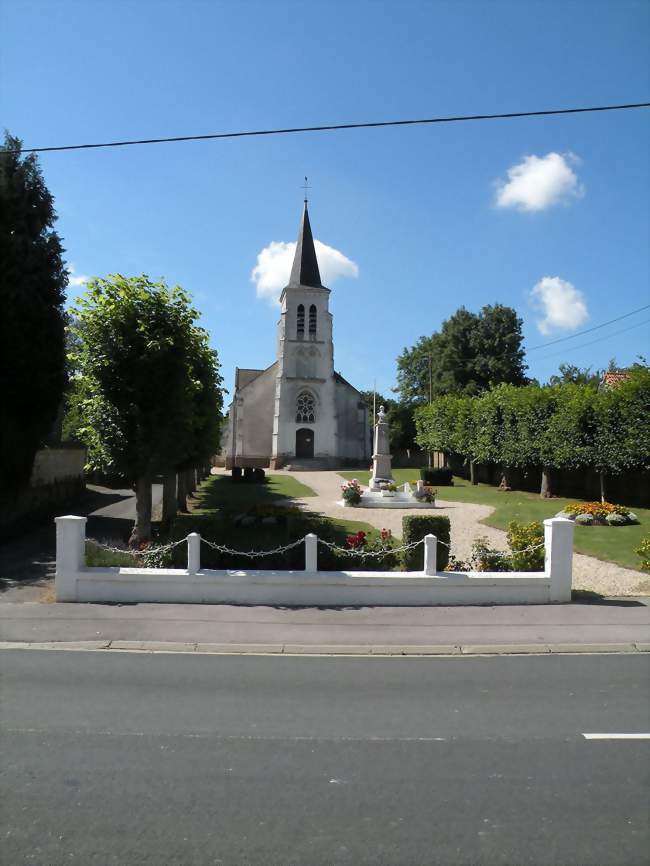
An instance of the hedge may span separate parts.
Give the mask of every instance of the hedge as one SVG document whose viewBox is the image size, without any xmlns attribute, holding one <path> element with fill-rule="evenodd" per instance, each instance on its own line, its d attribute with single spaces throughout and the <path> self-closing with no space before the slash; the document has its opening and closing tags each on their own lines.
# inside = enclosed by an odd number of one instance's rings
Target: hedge
<svg viewBox="0 0 650 866">
<path fill-rule="evenodd" d="M 439 542 L 437 546 L 437 562 L 436 566 L 438 571 L 444 571 L 448 563 L 450 550 L 446 545 L 450 545 L 450 522 L 449 517 L 442 515 L 407 515 L 402 518 L 402 543 L 405 545 L 422 539 L 429 534 L 435 535 Z M 420 545 L 402 554 L 402 560 L 404 571 L 422 571 L 424 567 L 424 545 Z"/>
<path fill-rule="evenodd" d="M 422 468 L 420 471 L 420 478 L 428 485 L 449 486 L 453 486 L 452 468 Z"/>
<path fill-rule="evenodd" d="M 198 532 L 202 538 L 238 550 L 272 550 L 302 538 L 310 532 L 324 540 L 345 548 L 347 533 L 344 528 L 316 515 L 295 509 L 272 506 L 259 506 L 239 515 L 227 512 L 217 515 L 178 514 L 171 523 L 169 541 L 180 540 L 191 532 Z M 259 558 L 223 553 L 201 544 L 201 563 L 203 568 L 222 569 L 259 569 L 302 570 L 305 566 L 304 545 L 299 545 L 283 553 Z M 397 555 L 363 557 L 353 553 L 345 554 L 319 544 L 318 551 L 319 571 L 358 571 L 389 570 L 397 564 Z M 172 552 L 173 567 L 185 568 L 187 564 L 187 547 L 179 544 Z M 273 517 L 274 523 L 264 521 Z"/>
</svg>

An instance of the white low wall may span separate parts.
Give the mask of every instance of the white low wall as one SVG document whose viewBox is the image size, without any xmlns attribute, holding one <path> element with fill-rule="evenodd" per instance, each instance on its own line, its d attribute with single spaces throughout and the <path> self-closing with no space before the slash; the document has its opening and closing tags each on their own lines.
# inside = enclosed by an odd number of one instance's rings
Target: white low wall
<svg viewBox="0 0 650 866">
<path fill-rule="evenodd" d="M 148 602 L 307 606 L 406 606 L 564 603 L 571 600 L 573 521 L 557 518 L 545 521 L 545 571 L 530 573 L 456 573 L 435 571 L 437 539 L 432 534 L 425 538 L 424 570 L 420 572 L 329 572 L 317 570 L 317 539 L 315 535 L 305 536 L 306 569 L 302 571 L 246 570 L 200 570 L 200 537 L 194 533 L 188 536 L 188 569 L 160 569 L 115 567 L 85 568 L 85 517 L 68 516 L 57 518 L 56 599 L 67 602 Z"/>
</svg>

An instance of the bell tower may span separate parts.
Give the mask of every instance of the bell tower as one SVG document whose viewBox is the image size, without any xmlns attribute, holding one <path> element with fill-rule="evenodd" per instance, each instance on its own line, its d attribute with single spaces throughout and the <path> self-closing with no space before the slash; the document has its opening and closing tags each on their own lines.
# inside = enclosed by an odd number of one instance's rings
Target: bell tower
<svg viewBox="0 0 650 866">
<path fill-rule="evenodd" d="M 271 468 L 279 468 L 297 459 L 314 459 L 326 463 L 337 456 L 332 318 L 329 308 L 330 290 L 322 284 L 309 217 L 307 203 L 305 199 L 289 282 L 280 295 L 281 313 L 278 325 L 277 358 Z"/>
</svg>

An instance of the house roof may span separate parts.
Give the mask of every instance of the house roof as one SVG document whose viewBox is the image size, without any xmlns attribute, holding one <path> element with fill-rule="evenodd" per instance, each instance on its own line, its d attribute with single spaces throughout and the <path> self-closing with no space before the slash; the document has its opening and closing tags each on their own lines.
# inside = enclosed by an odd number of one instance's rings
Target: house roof
<svg viewBox="0 0 650 866">
<path fill-rule="evenodd" d="M 235 391 L 241 390 L 265 372 L 274 367 L 277 362 L 275 362 L 264 369 L 240 368 L 236 368 L 235 379 Z"/>
<path fill-rule="evenodd" d="M 298 237 L 294 259 L 289 282 L 289 287 L 307 286 L 322 288 L 322 284 L 316 254 L 306 200 L 305 202 Z"/>
<path fill-rule="evenodd" d="M 604 373 L 600 385 L 601 388 L 609 388 L 616 387 L 629 378 L 629 372 L 624 370 L 620 370 L 616 371 L 609 371 Z"/>
</svg>

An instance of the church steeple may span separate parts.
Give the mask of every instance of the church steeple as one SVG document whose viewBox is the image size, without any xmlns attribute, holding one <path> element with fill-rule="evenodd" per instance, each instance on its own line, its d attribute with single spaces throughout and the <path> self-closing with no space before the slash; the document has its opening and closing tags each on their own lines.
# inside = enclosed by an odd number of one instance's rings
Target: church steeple
<svg viewBox="0 0 650 866">
<path fill-rule="evenodd" d="M 289 287 L 306 286 L 321 288 L 322 284 L 314 244 L 306 200 L 305 201 L 294 259 L 289 282 Z"/>
</svg>

